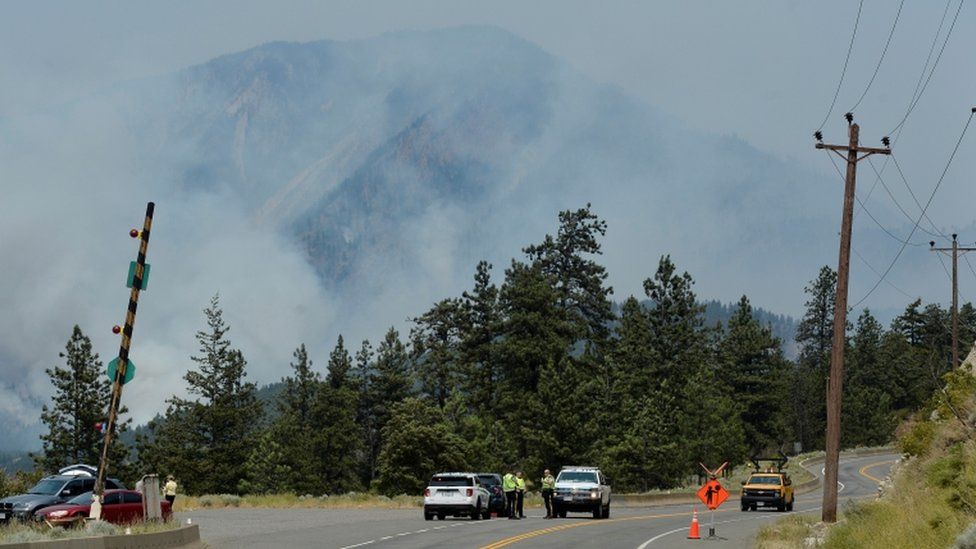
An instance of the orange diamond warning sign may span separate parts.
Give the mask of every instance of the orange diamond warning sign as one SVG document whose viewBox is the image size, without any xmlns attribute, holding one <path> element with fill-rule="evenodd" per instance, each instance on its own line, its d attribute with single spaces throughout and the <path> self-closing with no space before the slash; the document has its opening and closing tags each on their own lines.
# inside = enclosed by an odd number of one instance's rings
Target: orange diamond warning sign
<svg viewBox="0 0 976 549">
<path fill-rule="evenodd" d="M 728 498 L 729 494 L 727 490 L 722 486 L 718 480 L 710 479 L 697 493 L 698 498 L 705 504 L 708 509 L 713 510 L 717 508 Z"/>
</svg>

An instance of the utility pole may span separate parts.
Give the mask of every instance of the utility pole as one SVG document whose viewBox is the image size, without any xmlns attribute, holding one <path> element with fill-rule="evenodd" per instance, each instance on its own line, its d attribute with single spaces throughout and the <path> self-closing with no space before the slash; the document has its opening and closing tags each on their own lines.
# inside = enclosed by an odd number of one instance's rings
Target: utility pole
<svg viewBox="0 0 976 549">
<path fill-rule="evenodd" d="M 141 239 L 136 261 L 130 265 L 129 285 L 131 289 L 124 329 L 118 326 L 113 327 L 113 332 L 122 334 L 119 355 L 115 362 L 112 390 L 102 451 L 89 515 L 90 519 L 100 519 L 105 482 L 107 472 L 111 442 L 117 418 L 123 385 L 132 378 L 136 369 L 129 358 L 129 353 L 140 291 L 144 289 L 148 282 L 149 266 L 146 262 L 146 255 L 154 211 L 154 202 L 148 202 L 142 231 L 133 228 L 129 233 L 131 237 Z M 110 363 L 110 375 L 112 370 Z"/>
<path fill-rule="evenodd" d="M 957 233 L 952 234 L 952 248 L 937 248 L 934 241 L 930 241 L 930 250 L 937 252 L 944 253 L 952 258 L 952 369 L 958 367 L 959 363 L 958 340 L 958 268 L 957 261 L 959 256 L 971 251 L 976 251 L 976 247 L 959 247 L 957 239 Z"/>
<path fill-rule="evenodd" d="M 818 142 L 814 147 L 835 153 L 846 161 L 847 165 L 836 290 L 830 368 L 826 399 L 827 415 L 826 438 L 826 452 L 822 517 L 823 522 L 832 523 L 837 520 L 837 482 L 839 462 L 840 428 L 845 339 L 846 335 L 848 286 L 851 240 L 855 194 L 856 168 L 858 162 L 873 154 L 891 154 L 888 137 L 883 138 L 884 149 L 859 147 L 859 126 L 853 122 L 853 113 L 846 113 L 845 117 L 849 125 L 849 145 L 831 145 L 823 143 L 820 130 L 814 134 Z"/>
</svg>

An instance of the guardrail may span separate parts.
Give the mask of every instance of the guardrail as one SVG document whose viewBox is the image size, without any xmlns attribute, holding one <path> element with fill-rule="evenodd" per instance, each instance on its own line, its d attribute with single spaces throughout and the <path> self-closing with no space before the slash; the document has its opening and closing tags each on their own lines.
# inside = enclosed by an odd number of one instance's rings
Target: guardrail
<svg viewBox="0 0 976 549">
<path fill-rule="evenodd" d="M 158 549 L 181 548 L 202 548 L 198 524 L 167 531 L 141 534 L 119 535 L 114 535 L 57 540 L 4 544 L 0 543 L 1 549 L 140 549 L 145 548 Z"/>
</svg>

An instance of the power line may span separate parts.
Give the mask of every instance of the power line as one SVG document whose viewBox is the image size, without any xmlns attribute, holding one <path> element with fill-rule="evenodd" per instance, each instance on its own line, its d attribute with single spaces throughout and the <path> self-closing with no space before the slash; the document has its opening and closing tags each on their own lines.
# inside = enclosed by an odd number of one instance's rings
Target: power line
<svg viewBox="0 0 976 549">
<path fill-rule="evenodd" d="M 912 230 L 909 235 L 908 240 L 913 236 L 942 183 L 963 140 L 976 112 L 974 107 L 950 155 L 945 167 L 922 210 L 921 214 L 915 222 Z M 868 298 L 880 285 L 890 272 L 904 251 L 908 243 L 902 245 L 882 275 L 882 276 L 866 294 L 851 307 L 856 307 Z"/>
<path fill-rule="evenodd" d="M 879 228 L 886 234 L 894 240 L 904 245 L 920 246 L 924 246 L 924 243 L 916 243 L 903 239 L 892 232 L 881 223 L 873 215 L 856 193 L 855 193 L 854 197 L 860 207 Z M 845 180 L 845 177 L 840 171 L 834 159 L 827 150 L 828 157 L 842 181 Z"/>
<path fill-rule="evenodd" d="M 854 105 L 854 106 L 849 109 L 850 112 L 854 112 L 866 96 L 876 78 L 887 53 L 900 17 L 905 0 L 901 0 L 895 18 L 878 62 L 874 71 L 864 91 Z"/>
<path fill-rule="evenodd" d="M 890 155 L 890 156 L 903 182 L 912 198 L 919 210 L 924 212 L 922 206 L 909 183 L 894 154 Z M 925 212 L 924 217 L 929 223 L 937 234 L 934 236 L 938 236 L 948 241 L 950 240 L 949 236 L 940 230 L 931 218 Z"/>
<path fill-rule="evenodd" d="M 857 258 L 870 270 L 880 277 L 881 273 L 858 252 L 857 248 L 852 245 L 852 251 Z M 915 299 L 921 297 L 911 295 L 899 287 L 889 280 L 884 281 L 891 287 L 909 299 Z"/>
<path fill-rule="evenodd" d="M 841 88 L 844 80 L 849 63 L 852 51 L 863 6 L 863 0 L 860 0 L 858 10 L 853 29 L 846 57 L 840 78 L 831 103 L 827 113 L 816 131 L 822 130 L 833 111 Z"/>
<path fill-rule="evenodd" d="M 886 193 L 901 213 L 911 222 L 913 222 L 913 218 L 911 216 L 902 206 L 896 198 L 873 163 L 872 159 L 868 159 L 869 164 L 881 183 Z M 944 237 L 944 235 L 940 233 L 934 233 L 922 227 L 918 228 L 930 236 L 935 237 Z M 926 219 L 934 226 L 926 214 Z M 912 191 L 909 185 L 909 191 L 912 192 Z M 918 205 L 920 210 L 922 205 Z"/>
<path fill-rule="evenodd" d="M 913 97 L 905 114 L 901 120 L 889 133 L 889 135 L 900 129 L 904 124 L 917 105 L 928 86 L 941 59 L 957 21 L 965 0 L 960 0 L 959 5 L 954 16 L 938 54 L 920 90 L 916 85 L 917 95 L 913 93 Z M 933 47 L 937 43 L 945 18 L 945 13 L 933 43 Z M 952 0 L 947 0 L 946 13 L 947 13 Z M 928 63 L 928 58 L 926 64 L 923 68 L 922 77 L 924 77 L 926 68 Z M 933 50 L 930 49 L 930 57 Z"/>
</svg>

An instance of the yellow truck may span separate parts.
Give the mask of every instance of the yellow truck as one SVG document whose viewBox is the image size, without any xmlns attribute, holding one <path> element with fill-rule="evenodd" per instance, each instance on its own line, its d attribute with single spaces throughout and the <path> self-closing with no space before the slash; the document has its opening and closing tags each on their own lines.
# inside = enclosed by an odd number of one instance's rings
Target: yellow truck
<svg viewBox="0 0 976 549">
<path fill-rule="evenodd" d="M 752 458 L 755 469 L 747 480 L 743 481 L 740 501 L 742 511 L 757 510 L 759 506 L 768 507 L 775 507 L 779 511 L 792 511 L 795 497 L 792 482 L 789 476 L 783 469 L 787 460 L 786 456 L 782 455 L 778 458 Z M 771 466 L 763 470 L 760 462 L 773 462 L 776 466 Z"/>
</svg>

